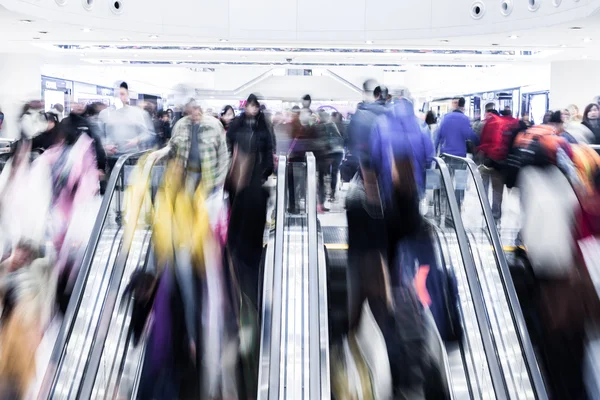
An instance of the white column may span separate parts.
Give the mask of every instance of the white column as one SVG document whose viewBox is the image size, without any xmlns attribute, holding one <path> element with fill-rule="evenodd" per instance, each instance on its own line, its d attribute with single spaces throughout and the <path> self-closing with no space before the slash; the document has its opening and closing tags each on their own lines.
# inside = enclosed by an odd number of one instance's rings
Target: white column
<svg viewBox="0 0 600 400">
<path fill-rule="evenodd" d="M 1 54 L 2 62 L 0 62 L 0 109 L 5 115 L 2 130 L 0 136 L 10 138 L 17 138 L 19 135 L 19 117 L 23 106 L 26 101 L 37 99 L 41 99 L 41 69 L 42 63 L 39 57 L 34 55 L 12 54 Z"/>
<path fill-rule="evenodd" d="M 600 95 L 600 61 L 593 61 L 582 60 L 578 61 L 560 61 L 551 63 L 550 102 L 550 109 L 554 110 L 567 107 L 571 104 L 577 105 L 581 113 L 588 104 L 593 102 L 596 97 Z"/>
</svg>

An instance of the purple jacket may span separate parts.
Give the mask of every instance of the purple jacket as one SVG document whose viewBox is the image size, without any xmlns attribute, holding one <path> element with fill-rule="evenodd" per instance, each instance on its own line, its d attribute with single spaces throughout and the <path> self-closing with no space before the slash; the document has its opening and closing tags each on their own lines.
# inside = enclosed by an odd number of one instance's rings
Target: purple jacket
<svg viewBox="0 0 600 400">
<path fill-rule="evenodd" d="M 465 114 L 459 111 L 454 111 L 444 116 L 443 120 L 437 132 L 435 144 L 435 150 L 438 151 L 441 145 L 440 153 L 445 153 L 461 157 L 465 157 L 467 152 L 466 141 L 471 140 L 476 146 L 480 140 L 473 130 L 469 119 Z"/>
<path fill-rule="evenodd" d="M 430 165 L 433 160 L 434 154 L 433 146 L 428 132 L 422 128 L 414 111 L 412 103 L 405 99 L 399 99 L 392 105 L 387 113 L 379 117 L 376 123 L 371 136 L 372 166 L 378 176 L 381 190 L 387 205 L 391 203 L 392 184 L 390 150 L 396 156 L 407 156 L 411 158 L 414 167 L 415 179 L 420 196 L 424 196 L 425 188 L 425 171 Z"/>
</svg>

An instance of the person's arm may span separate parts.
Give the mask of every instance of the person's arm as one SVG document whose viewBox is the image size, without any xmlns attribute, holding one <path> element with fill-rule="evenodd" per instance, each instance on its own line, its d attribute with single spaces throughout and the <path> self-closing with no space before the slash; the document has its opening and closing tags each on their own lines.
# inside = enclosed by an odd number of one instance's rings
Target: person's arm
<svg viewBox="0 0 600 400">
<path fill-rule="evenodd" d="M 434 153 L 437 154 L 440 150 L 440 145 L 443 140 L 445 140 L 445 132 L 444 125 L 443 123 L 438 126 L 437 131 L 435 134 Z"/>
<path fill-rule="evenodd" d="M 432 142 L 428 134 L 424 133 L 422 135 L 422 139 L 423 147 L 425 155 L 426 169 L 432 168 L 431 167 L 432 163 L 435 156 L 435 150 Z"/>
<path fill-rule="evenodd" d="M 230 153 L 228 149 L 228 145 L 225 133 L 223 131 L 222 125 L 219 123 L 218 131 L 216 136 L 217 144 L 217 169 L 215 179 L 215 187 L 219 188 L 223 186 L 229 169 L 230 161 Z M 272 156 L 271 161 L 272 163 Z"/>
<path fill-rule="evenodd" d="M 473 146 L 477 146 L 479 143 L 479 138 L 478 136 L 473 129 L 470 122 L 468 118 L 464 118 L 464 122 L 465 120 L 463 129 L 464 131 L 464 136 L 465 138 L 473 143 Z"/>
<path fill-rule="evenodd" d="M 90 127 L 89 134 L 93 141 L 93 147 L 94 145 L 96 159 L 98 170 L 105 171 L 106 167 L 106 153 L 103 146 L 100 138 L 94 130 L 94 129 Z"/>
</svg>

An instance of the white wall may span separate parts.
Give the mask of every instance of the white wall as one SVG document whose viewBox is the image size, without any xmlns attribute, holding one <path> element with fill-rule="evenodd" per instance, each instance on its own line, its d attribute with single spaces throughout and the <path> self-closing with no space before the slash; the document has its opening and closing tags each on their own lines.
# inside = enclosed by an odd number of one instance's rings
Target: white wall
<svg viewBox="0 0 600 400">
<path fill-rule="evenodd" d="M 2 56 L 2 62 L 0 62 L 0 109 L 5 115 L 1 133 L 1 137 L 16 138 L 19 136 L 19 125 L 18 121 L 24 103 L 27 101 L 41 98 L 41 60 L 34 56 L 28 56 L 12 54 L 7 54 Z"/>
<path fill-rule="evenodd" d="M 576 104 L 582 113 L 585 106 L 593 101 L 595 97 L 600 95 L 600 79 L 598 79 L 600 71 L 600 61 L 584 61 L 573 62 L 554 62 L 551 64 L 550 109 L 564 108 L 571 104 Z"/>
</svg>

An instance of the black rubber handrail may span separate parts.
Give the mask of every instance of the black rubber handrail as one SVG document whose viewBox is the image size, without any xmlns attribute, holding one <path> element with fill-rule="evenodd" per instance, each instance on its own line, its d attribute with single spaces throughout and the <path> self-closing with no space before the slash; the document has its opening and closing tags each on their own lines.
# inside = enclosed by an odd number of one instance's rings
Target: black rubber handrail
<svg viewBox="0 0 600 400">
<path fill-rule="evenodd" d="M 492 243 L 497 264 L 513 321 L 517 335 L 526 363 L 531 381 L 537 398 L 541 400 L 548 400 L 548 395 L 528 331 L 509 268 L 492 214 L 491 207 L 483 183 L 482 178 L 474 161 L 470 159 L 445 154 L 442 156 L 461 161 L 466 164 L 467 168 L 472 176 Z"/>
<path fill-rule="evenodd" d="M 454 189 L 448 168 L 445 162 L 440 158 L 433 158 L 440 171 L 441 180 L 446 192 L 446 198 L 450 207 L 451 216 L 452 215 L 458 242 L 466 273 L 468 284 L 472 299 L 478 326 L 481 336 L 485 354 L 488 365 L 496 399 L 505 400 L 509 398 L 507 387 L 501 367 L 493 337 L 491 333 L 491 327 L 485 306 L 483 294 L 481 290 L 474 260 L 470 251 L 469 243 L 460 214 L 460 210 L 455 196 L 453 196 Z"/>
<path fill-rule="evenodd" d="M 145 196 L 142 195 L 137 198 L 133 198 L 135 203 L 131 205 L 129 219 L 130 223 L 126 225 L 123 237 L 122 246 L 121 250 L 118 254 L 110 279 L 109 285 L 104 303 L 101 309 L 98 325 L 93 337 L 91 353 L 84 368 L 83 381 L 79 388 L 77 398 L 86 399 L 91 399 L 95 380 L 99 369 L 102 354 L 110 326 L 110 321 L 115 308 L 118 295 L 118 291 L 122 281 L 125 268 L 129 255 L 135 232 L 137 228 L 137 223 L 141 210 Z M 146 186 L 150 179 L 152 169 L 158 157 L 152 157 L 145 161 L 140 178 L 146 181 Z"/>
<path fill-rule="evenodd" d="M 48 367 L 38 395 L 38 399 L 50 399 L 58 378 L 57 372 L 60 371 L 66 346 L 71 336 L 74 327 L 75 319 L 82 301 L 85 286 L 88 279 L 93 261 L 103 230 L 110 208 L 117 184 L 121 176 L 125 163 L 132 159 L 141 157 L 147 150 L 135 153 L 129 154 L 121 156 L 117 161 L 111 173 L 107 186 L 89 241 L 84 254 L 81 267 L 72 292 L 71 297 L 55 342 Z"/>
</svg>

